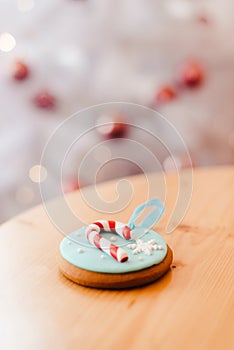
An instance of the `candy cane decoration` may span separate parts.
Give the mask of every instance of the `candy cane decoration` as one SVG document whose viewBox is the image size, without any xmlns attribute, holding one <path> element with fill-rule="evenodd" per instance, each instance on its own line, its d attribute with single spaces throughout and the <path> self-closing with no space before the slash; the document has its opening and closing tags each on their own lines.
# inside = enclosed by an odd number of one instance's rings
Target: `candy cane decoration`
<svg viewBox="0 0 234 350">
<path fill-rule="evenodd" d="M 148 229 L 150 229 L 159 219 L 162 215 L 164 211 L 164 207 L 162 203 L 159 199 L 155 198 L 144 203 L 137 207 L 130 218 L 128 225 L 116 221 L 108 220 L 100 220 L 93 223 L 87 227 L 86 232 L 86 237 L 89 242 L 96 247 L 109 255 L 115 259 L 119 262 L 124 262 L 128 260 L 128 256 L 127 252 L 123 249 L 115 245 L 101 235 L 100 232 L 111 232 L 116 233 L 126 240 L 134 239 L 133 231 L 137 227 Z M 135 222 L 139 216 L 146 207 L 152 207 L 154 208 L 143 220 L 140 225 L 136 226 Z"/>
<path fill-rule="evenodd" d="M 126 225 L 122 223 L 115 221 L 109 220 L 100 220 L 93 223 L 87 227 L 86 232 L 86 237 L 90 243 L 109 255 L 121 263 L 128 260 L 128 256 L 127 252 L 123 249 L 115 245 L 107 239 L 100 235 L 100 232 L 111 232 L 116 233 L 126 240 L 132 239 L 132 230 Z"/>
</svg>

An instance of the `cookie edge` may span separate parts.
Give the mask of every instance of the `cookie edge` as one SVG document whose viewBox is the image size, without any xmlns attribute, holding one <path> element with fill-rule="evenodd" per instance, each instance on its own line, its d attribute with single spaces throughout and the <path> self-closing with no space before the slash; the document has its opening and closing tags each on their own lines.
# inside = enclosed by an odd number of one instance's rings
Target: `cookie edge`
<svg viewBox="0 0 234 350">
<path fill-rule="evenodd" d="M 167 253 L 163 261 L 158 264 L 152 266 L 138 271 L 128 272 L 121 274 L 116 274 L 95 272 L 83 269 L 74 265 L 70 263 L 66 260 L 59 254 L 58 259 L 59 268 L 62 274 L 67 278 L 80 285 L 87 287 L 102 289 L 124 289 L 143 286 L 144 285 L 149 284 L 155 281 L 164 275 L 170 268 L 171 264 L 173 260 L 173 252 L 171 248 L 167 244 Z"/>
</svg>

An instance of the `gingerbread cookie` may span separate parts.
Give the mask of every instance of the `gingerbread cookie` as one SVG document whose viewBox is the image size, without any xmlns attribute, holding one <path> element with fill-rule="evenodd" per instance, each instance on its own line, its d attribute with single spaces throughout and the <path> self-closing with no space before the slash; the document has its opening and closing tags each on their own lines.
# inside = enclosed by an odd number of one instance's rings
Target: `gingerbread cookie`
<svg viewBox="0 0 234 350">
<path fill-rule="evenodd" d="M 65 276 L 77 283 L 86 286 L 100 288 L 117 289 L 135 287 L 150 283 L 156 280 L 166 273 L 169 269 L 172 261 L 172 252 L 160 235 L 154 231 L 150 229 L 161 216 L 164 210 L 163 206 L 157 198 L 144 204 L 137 208 L 131 217 L 128 224 L 124 224 L 113 220 L 100 220 L 93 223 L 87 227 L 83 227 L 64 238 L 60 246 L 60 256 L 59 261 L 60 269 Z M 135 226 L 135 221 L 144 208 L 152 205 L 155 209 L 146 217 L 140 225 Z"/>
</svg>

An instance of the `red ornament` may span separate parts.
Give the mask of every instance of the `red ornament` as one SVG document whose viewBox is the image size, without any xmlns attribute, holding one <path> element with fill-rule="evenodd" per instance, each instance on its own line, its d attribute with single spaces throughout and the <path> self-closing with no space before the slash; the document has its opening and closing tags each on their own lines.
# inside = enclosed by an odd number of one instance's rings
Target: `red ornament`
<svg viewBox="0 0 234 350">
<path fill-rule="evenodd" d="M 53 109 L 55 107 L 56 101 L 55 97 L 49 93 L 45 91 L 37 94 L 34 98 L 34 102 L 37 107 L 47 109 Z"/>
<path fill-rule="evenodd" d="M 198 22 L 200 22 L 200 23 L 205 25 L 209 24 L 209 20 L 206 16 L 202 15 L 198 16 Z"/>
<path fill-rule="evenodd" d="M 175 89 L 172 87 L 168 85 L 164 85 L 166 86 L 163 86 L 157 91 L 156 96 L 156 101 L 159 103 L 165 103 L 170 101 L 174 99 L 175 99 L 176 95 L 177 95 Z"/>
<path fill-rule="evenodd" d="M 99 125 L 98 130 L 103 137 L 109 139 L 120 138 L 124 137 L 127 133 L 128 129 L 128 125 L 122 121 L 122 119 L 118 117 L 119 116 L 113 118 L 113 117 L 110 116 L 110 120 L 107 115 L 107 117 L 101 117 L 100 120 L 102 125 L 102 123 L 105 124 L 100 126 Z"/>
<path fill-rule="evenodd" d="M 16 80 L 21 81 L 26 79 L 29 75 L 29 69 L 27 65 L 21 61 L 16 61 L 13 68 L 13 78 Z"/>
<path fill-rule="evenodd" d="M 63 187 L 64 194 L 65 193 L 69 193 L 80 189 L 80 186 L 78 182 L 77 178 L 71 178 L 64 182 Z"/>
<path fill-rule="evenodd" d="M 182 66 L 179 79 L 182 84 L 189 87 L 195 87 L 199 86 L 202 82 L 204 78 L 204 73 L 203 69 L 199 63 L 195 61 L 188 61 Z"/>
</svg>

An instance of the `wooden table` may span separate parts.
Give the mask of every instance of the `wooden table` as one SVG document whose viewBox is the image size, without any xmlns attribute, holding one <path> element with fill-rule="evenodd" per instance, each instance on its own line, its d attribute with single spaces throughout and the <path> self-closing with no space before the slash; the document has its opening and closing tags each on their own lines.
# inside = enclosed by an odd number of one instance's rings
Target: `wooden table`
<svg viewBox="0 0 234 350">
<path fill-rule="evenodd" d="M 1 226 L 0 233 L 1 286 L 0 291 L 0 349 L 41 349 L 177 349 L 213 349 L 233 349 L 233 264 L 234 208 L 234 167 L 221 167 L 212 169 L 197 169 L 194 173 L 194 186 L 191 204 L 183 221 L 171 235 L 164 235 L 165 227 L 176 196 L 177 176 L 171 175 L 166 177 L 167 193 L 166 203 L 167 213 L 157 226 L 157 231 L 162 234 L 174 251 L 174 261 L 171 271 L 158 282 L 138 289 L 119 291 L 107 291 L 91 289 L 76 285 L 62 276 L 57 267 L 56 254 L 62 237 L 51 223 L 41 205 L 15 218 Z M 134 197 L 129 207 L 115 216 L 117 220 L 125 221 L 134 206 L 143 200 L 146 183 L 143 175 L 130 178 L 134 192 Z M 89 221 L 97 217 L 97 213 L 85 204 L 78 192 L 68 195 L 69 203 Z M 99 185 L 100 192 L 106 199 L 114 194 L 113 183 Z M 159 183 L 158 175 L 154 174 L 155 189 Z"/>
</svg>

